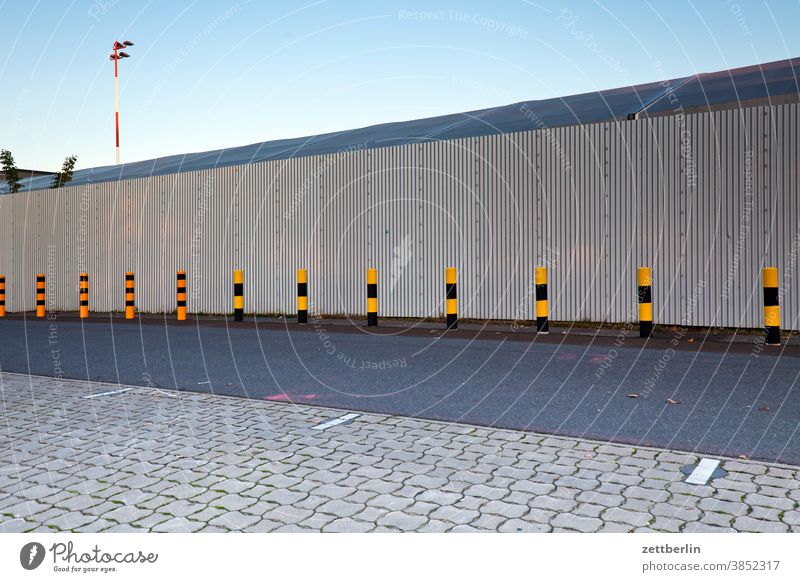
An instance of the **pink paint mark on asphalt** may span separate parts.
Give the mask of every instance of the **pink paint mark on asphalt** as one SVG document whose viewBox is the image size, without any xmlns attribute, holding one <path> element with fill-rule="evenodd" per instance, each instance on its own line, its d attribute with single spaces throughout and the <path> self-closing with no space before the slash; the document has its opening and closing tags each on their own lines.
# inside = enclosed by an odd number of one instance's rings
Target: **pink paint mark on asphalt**
<svg viewBox="0 0 800 582">
<path fill-rule="evenodd" d="M 571 361 L 577 359 L 577 356 L 574 354 L 560 354 L 558 357 L 559 360 L 567 360 Z"/>
<path fill-rule="evenodd" d="M 309 400 L 317 399 L 318 395 L 316 394 L 311 394 L 289 395 L 281 393 L 282 394 L 276 394 L 264 397 L 265 400 L 274 401 L 288 401 Z"/>
</svg>

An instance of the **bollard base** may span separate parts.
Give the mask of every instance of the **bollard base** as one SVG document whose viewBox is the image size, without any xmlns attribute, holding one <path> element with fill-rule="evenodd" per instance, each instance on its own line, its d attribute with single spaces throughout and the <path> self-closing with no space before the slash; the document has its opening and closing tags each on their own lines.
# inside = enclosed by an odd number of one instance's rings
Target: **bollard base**
<svg viewBox="0 0 800 582">
<path fill-rule="evenodd" d="M 765 327 L 766 335 L 765 341 L 766 345 L 777 346 L 781 345 L 780 331 L 780 327 Z"/>
<path fill-rule="evenodd" d="M 640 321 L 640 338 L 646 339 L 652 336 L 653 327 L 653 323 L 651 322 Z"/>
</svg>

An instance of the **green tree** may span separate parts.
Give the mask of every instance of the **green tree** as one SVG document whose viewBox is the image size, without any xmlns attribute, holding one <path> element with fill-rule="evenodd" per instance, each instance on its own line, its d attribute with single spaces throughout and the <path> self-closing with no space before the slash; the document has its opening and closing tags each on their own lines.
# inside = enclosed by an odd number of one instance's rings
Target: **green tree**
<svg viewBox="0 0 800 582">
<path fill-rule="evenodd" d="M 18 170 L 15 163 L 13 156 L 10 151 L 3 149 L 0 152 L 0 165 L 4 174 L 6 182 L 12 194 L 18 192 L 22 187 Z"/>
<path fill-rule="evenodd" d="M 78 156 L 72 155 L 65 158 L 60 172 L 55 175 L 50 188 L 58 188 L 65 185 L 73 179 L 74 167 Z"/>
</svg>

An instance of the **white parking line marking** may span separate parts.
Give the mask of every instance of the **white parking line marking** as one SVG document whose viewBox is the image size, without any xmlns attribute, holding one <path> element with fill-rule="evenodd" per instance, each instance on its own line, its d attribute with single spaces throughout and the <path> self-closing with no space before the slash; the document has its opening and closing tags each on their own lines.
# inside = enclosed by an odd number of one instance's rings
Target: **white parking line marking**
<svg viewBox="0 0 800 582">
<path fill-rule="evenodd" d="M 329 421 L 312 427 L 311 426 L 312 430 L 324 430 L 331 427 L 339 425 L 354 419 L 362 415 L 355 413 L 350 413 L 343 416 Z"/>
<path fill-rule="evenodd" d="M 689 476 L 686 480 L 688 484 L 705 485 L 719 465 L 721 460 L 713 459 L 703 458 Z"/>
<path fill-rule="evenodd" d="M 84 399 L 90 399 L 104 396 L 113 395 L 126 392 L 131 390 L 134 388 L 124 388 L 122 389 L 116 390 L 95 394 L 83 396 Z"/>
</svg>

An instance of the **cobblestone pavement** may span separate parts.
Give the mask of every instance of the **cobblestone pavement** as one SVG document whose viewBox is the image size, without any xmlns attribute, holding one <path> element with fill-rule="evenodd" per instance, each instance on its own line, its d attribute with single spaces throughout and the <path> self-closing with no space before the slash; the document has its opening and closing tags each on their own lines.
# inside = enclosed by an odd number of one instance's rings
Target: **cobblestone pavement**
<svg viewBox="0 0 800 582">
<path fill-rule="evenodd" d="M 122 387 L 1 373 L 3 430 L 0 436 L 0 531 L 184 532 L 273 531 L 376 532 L 384 531 L 617 532 L 800 531 L 800 481 L 797 467 L 725 459 L 726 476 L 701 487 L 687 484 L 680 468 L 699 459 L 693 454 L 364 413 L 351 422 L 318 431 L 311 427 L 346 414 L 342 411 L 299 405 L 142 388 L 91 398 L 85 397 Z"/>
</svg>

